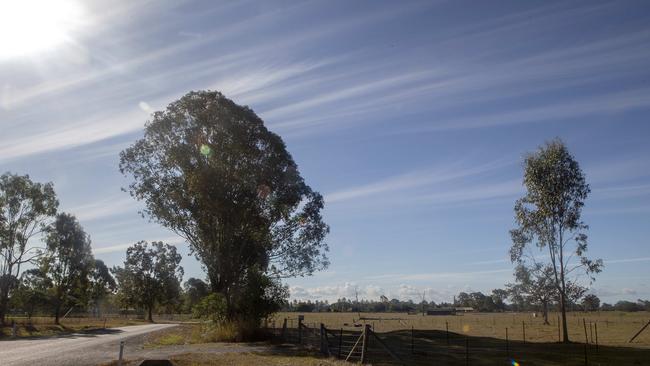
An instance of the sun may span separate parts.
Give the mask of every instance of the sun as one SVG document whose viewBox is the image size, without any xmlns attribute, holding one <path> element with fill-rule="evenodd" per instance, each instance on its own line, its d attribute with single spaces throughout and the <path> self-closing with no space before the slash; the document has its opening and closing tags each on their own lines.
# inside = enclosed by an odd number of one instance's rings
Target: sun
<svg viewBox="0 0 650 366">
<path fill-rule="evenodd" d="M 67 42 L 72 42 L 72 33 L 83 20 L 81 5 L 73 0 L 0 0 L 0 59 L 5 59 L 29 55 L 53 49 Z"/>
</svg>

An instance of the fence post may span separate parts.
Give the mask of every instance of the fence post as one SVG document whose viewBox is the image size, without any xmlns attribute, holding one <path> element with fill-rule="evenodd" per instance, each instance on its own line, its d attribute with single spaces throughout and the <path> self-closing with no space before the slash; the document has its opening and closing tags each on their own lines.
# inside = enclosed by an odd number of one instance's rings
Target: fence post
<svg viewBox="0 0 650 366">
<path fill-rule="evenodd" d="M 598 336 L 597 323 L 598 322 L 594 323 L 595 335 L 595 342 L 596 350 L 598 353 Z"/>
<path fill-rule="evenodd" d="M 506 326 L 505 331 L 506 350 L 507 358 L 510 359 L 509 352 L 509 340 L 508 333 L 508 329 Z"/>
<path fill-rule="evenodd" d="M 630 339 L 628 343 L 632 343 L 634 340 L 635 339 L 650 325 L 650 321 L 649 321 Z"/>
<path fill-rule="evenodd" d="M 588 364 L 588 337 L 586 327 L 586 322 L 584 317 L 583 320 L 583 324 L 585 336 L 584 353 L 585 366 L 589 365 Z"/>
<path fill-rule="evenodd" d="M 523 337 L 523 342 L 525 345 L 526 341 L 526 337 L 525 326 L 525 321 L 522 321 L 522 325 Z"/>
<path fill-rule="evenodd" d="M 593 333 L 593 329 L 592 326 L 593 324 L 590 320 L 590 330 L 589 328 L 590 334 L 590 343 L 592 343 L 593 345 L 594 341 Z"/>
<path fill-rule="evenodd" d="M 15 320 L 12 319 L 12 337 L 15 338 L 17 337 L 17 326 Z"/>
<path fill-rule="evenodd" d="M 414 354 L 414 329 L 412 325 L 411 334 L 411 354 Z"/>
<path fill-rule="evenodd" d="M 449 346 L 449 332 L 448 321 L 445 321 L 446 329 L 446 338 L 447 346 Z"/>
<path fill-rule="evenodd" d="M 338 349 L 338 359 L 342 358 L 341 357 L 342 341 L 343 334 L 343 330 L 344 329 L 340 328 L 339 338 Z"/>
<path fill-rule="evenodd" d="M 363 364 L 366 361 L 367 351 L 368 342 L 370 329 L 370 325 L 365 323 L 364 327 L 362 342 L 361 358 L 360 362 Z"/>
<path fill-rule="evenodd" d="M 560 322 L 560 318 L 558 315 L 557 319 L 558 335 L 558 343 L 562 342 L 561 341 L 561 333 Z"/>
<path fill-rule="evenodd" d="M 325 331 L 326 333 L 325 325 L 322 323 L 320 323 L 320 341 L 321 353 L 326 354 L 324 355 L 329 355 L 329 353 L 327 349 Z"/>
<path fill-rule="evenodd" d="M 123 351 L 125 343 L 125 341 L 123 340 L 120 341 L 119 355 L 118 362 L 118 366 L 122 366 L 123 355 Z"/>
<path fill-rule="evenodd" d="M 286 333 L 287 327 L 287 318 L 284 318 L 281 333 L 280 335 L 283 340 L 285 340 Z"/>
<path fill-rule="evenodd" d="M 470 365 L 469 354 L 469 337 L 466 337 L 466 347 L 465 351 L 466 355 L 466 365 L 468 366 Z"/>
<path fill-rule="evenodd" d="M 299 315 L 298 322 L 298 344 L 302 344 L 302 323 L 304 319 L 303 317 Z"/>
</svg>

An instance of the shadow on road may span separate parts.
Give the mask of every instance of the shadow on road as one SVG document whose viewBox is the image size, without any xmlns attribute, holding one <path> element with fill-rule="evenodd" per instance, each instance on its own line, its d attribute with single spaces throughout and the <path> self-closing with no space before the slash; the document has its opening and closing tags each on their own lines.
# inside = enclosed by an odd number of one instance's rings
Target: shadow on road
<svg viewBox="0 0 650 366">
<path fill-rule="evenodd" d="M 54 339 L 61 338 L 77 338 L 96 337 L 101 335 L 112 334 L 116 334 L 123 333 L 123 331 L 119 329 L 109 328 L 99 328 L 83 330 L 78 330 L 70 329 L 63 327 L 64 330 L 60 333 L 51 335 L 43 336 L 22 336 L 14 338 L 7 336 L 0 336 L 0 341 L 4 341 L 11 342 L 9 341 L 32 340 Z"/>
</svg>

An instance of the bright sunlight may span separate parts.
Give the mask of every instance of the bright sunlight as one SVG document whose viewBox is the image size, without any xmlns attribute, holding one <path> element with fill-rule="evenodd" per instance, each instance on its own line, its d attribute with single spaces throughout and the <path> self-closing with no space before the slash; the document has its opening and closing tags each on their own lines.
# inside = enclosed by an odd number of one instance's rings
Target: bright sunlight
<svg viewBox="0 0 650 366">
<path fill-rule="evenodd" d="M 72 0 L 0 0 L 0 59 L 29 55 L 52 49 L 71 40 L 71 32 L 75 29 L 82 19 L 82 10 L 79 4 Z"/>
</svg>

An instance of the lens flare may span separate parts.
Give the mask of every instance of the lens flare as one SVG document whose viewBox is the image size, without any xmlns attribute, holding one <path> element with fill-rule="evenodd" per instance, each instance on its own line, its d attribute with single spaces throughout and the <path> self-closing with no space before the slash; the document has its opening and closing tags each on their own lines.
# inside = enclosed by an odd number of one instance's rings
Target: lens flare
<svg viewBox="0 0 650 366">
<path fill-rule="evenodd" d="M 200 153 L 205 156 L 207 156 L 211 155 L 212 150 L 211 149 L 208 145 L 204 144 L 203 143 L 200 147 Z"/>
<path fill-rule="evenodd" d="M 514 360 L 511 360 L 511 365 L 514 366 L 520 366 L 520 364 Z"/>
</svg>

